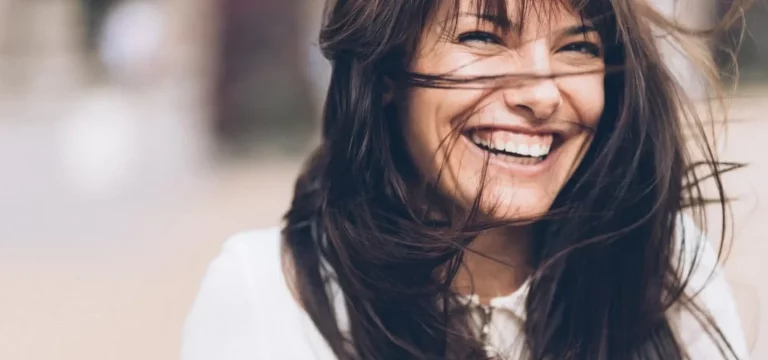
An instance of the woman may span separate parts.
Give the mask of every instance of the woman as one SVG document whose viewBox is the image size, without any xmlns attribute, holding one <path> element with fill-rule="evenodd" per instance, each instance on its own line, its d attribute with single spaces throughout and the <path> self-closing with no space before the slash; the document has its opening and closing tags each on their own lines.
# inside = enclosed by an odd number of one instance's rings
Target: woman
<svg viewBox="0 0 768 360">
<path fill-rule="evenodd" d="M 705 160 L 695 164 L 684 142 L 685 122 L 698 120 L 660 60 L 654 34 L 675 29 L 640 1 L 612 0 L 560 1 L 490 0 L 340 0 L 330 5 L 320 43 L 333 66 L 322 130 L 323 140 L 296 182 L 294 199 L 283 229 L 247 233 L 231 239 L 211 267 L 185 327 L 183 359 L 743 359 L 748 356 L 734 303 L 713 252 L 691 218 L 702 218 L 701 164 L 718 183 L 721 169 L 704 138 L 686 135 L 685 139 L 699 140 Z M 721 191 L 715 201 L 725 206 Z"/>
</svg>

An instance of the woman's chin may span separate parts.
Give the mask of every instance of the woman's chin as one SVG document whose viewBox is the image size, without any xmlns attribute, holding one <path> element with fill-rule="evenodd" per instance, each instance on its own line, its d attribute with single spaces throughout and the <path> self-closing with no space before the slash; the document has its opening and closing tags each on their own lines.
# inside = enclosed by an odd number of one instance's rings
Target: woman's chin
<svg viewBox="0 0 768 360">
<path fill-rule="evenodd" d="M 528 193 L 523 193 L 519 192 L 514 196 L 505 196 L 501 194 L 490 191 L 487 195 L 483 196 L 479 208 L 482 218 L 495 222 L 520 222 L 523 224 L 534 222 L 538 219 L 547 214 L 554 199 L 545 195 L 540 192 Z"/>
<path fill-rule="evenodd" d="M 506 209 L 503 208 L 489 209 L 489 212 L 484 212 L 491 221 L 498 222 L 509 222 L 522 225 L 530 224 L 536 221 L 547 213 L 547 209 L 541 209 L 522 205 L 517 207 L 512 206 Z"/>
</svg>

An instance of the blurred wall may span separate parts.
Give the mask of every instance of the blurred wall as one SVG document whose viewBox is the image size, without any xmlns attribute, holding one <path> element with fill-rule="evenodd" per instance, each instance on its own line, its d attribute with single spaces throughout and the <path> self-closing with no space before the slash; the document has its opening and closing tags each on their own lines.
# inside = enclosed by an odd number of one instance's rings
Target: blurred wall
<svg viewBox="0 0 768 360">
<path fill-rule="evenodd" d="M 221 76 L 223 0 L 145 0 L 160 9 L 166 27 L 160 52 L 147 65 L 124 69 L 127 77 L 94 70 L 85 56 L 83 15 L 76 0 L 0 0 L 0 169 L 0 303 L 0 359 L 99 359 L 166 359 L 177 358 L 181 327 L 207 266 L 227 237 L 241 230 L 277 225 L 290 200 L 292 183 L 310 144 L 295 139 L 315 139 L 317 113 L 328 76 L 328 66 L 318 50 L 316 35 L 322 1 L 274 1 L 271 23 L 260 30 L 270 32 L 278 55 L 247 49 L 252 57 L 263 57 L 248 70 L 260 74 L 244 84 L 245 126 L 235 142 L 260 144 L 233 157 L 219 151 L 229 137 L 216 135 L 217 112 L 223 101 L 215 95 Z M 768 358 L 768 290 L 760 276 L 768 271 L 764 259 L 768 246 L 765 241 L 768 193 L 762 183 L 768 174 L 768 165 L 763 156 L 768 94 L 766 83 L 757 82 L 741 88 L 733 100 L 731 127 L 722 150 L 723 159 L 749 162 L 751 166 L 725 178 L 729 191 L 740 200 L 734 203 L 736 243 L 727 266 L 756 359 Z M 272 115 L 255 103 L 264 100 L 258 91 L 274 89 L 263 84 L 285 81 L 303 85 L 316 112 L 290 113 L 286 107 L 296 105 L 294 96 L 284 95 Z M 285 24 L 292 24 L 294 40 L 277 40 Z M 768 17 L 750 14 L 759 27 Z M 247 36 L 240 40 L 251 46 L 263 46 Z M 768 37 L 754 32 L 756 43 Z"/>
</svg>

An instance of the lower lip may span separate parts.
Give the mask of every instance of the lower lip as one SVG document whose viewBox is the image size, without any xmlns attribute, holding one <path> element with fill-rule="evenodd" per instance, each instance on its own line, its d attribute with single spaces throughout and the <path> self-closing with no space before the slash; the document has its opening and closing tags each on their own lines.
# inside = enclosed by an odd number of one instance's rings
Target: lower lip
<svg viewBox="0 0 768 360">
<path fill-rule="evenodd" d="M 482 149 L 475 144 L 466 136 L 462 134 L 463 141 L 465 141 L 471 152 L 476 154 L 483 159 L 488 155 L 488 166 L 501 169 L 506 172 L 515 175 L 530 177 L 534 177 L 546 173 L 555 161 L 559 153 L 560 146 L 553 149 L 544 160 L 535 164 L 525 165 L 506 160 L 506 155 L 494 155 Z"/>
</svg>

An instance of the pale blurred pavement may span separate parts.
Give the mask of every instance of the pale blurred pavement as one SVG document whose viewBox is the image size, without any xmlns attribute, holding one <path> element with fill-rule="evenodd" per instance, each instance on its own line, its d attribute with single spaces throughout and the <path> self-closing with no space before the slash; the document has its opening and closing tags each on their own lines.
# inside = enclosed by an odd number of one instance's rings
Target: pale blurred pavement
<svg viewBox="0 0 768 360">
<path fill-rule="evenodd" d="M 167 57 L 173 63 L 152 88 L 128 89 L 105 85 L 86 86 L 66 45 L 71 40 L 52 30 L 43 37 L 56 44 L 37 66 L 26 58 L 0 57 L 0 74 L 0 258 L 0 359 L 145 360 L 177 359 L 182 324 L 208 262 L 217 254 L 221 242 L 237 231 L 278 224 L 290 200 L 292 183 L 301 160 L 264 152 L 251 159 L 228 161 L 214 155 L 206 130 L 205 80 L 196 75 L 207 65 L 201 45 L 188 39 L 196 36 L 180 32 L 187 39 Z M 751 166 L 726 178 L 729 190 L 742 199 L 734 205 L 737 242 L 728 262 L 729 277 L 733 280 L 747 330 L 754 337 L 761 330 L 753 352 L 754 359 L 768 359 L 768 286 L 762 277 L 768 275 L 768 244 L 763 240 L 768 232 L 768 188 L 761 186 L 768 177 L 768 161 L 763 157 L 768 147 L 761 136 L 768 133 L 768 86 L 743 89 L 744 95 L 735 101 L 733 119 L 723 159 L 748 162 Z M 198 22 L 206 8 L 190 0 L 174 0 L 175 8 L 195 15 L 175 15 Z M 32 75 L 41 80 L 20 90 L 12 80 Z M 68 24 L 66 18 L 50 14 L 37 20 Z"/>
</svg>

